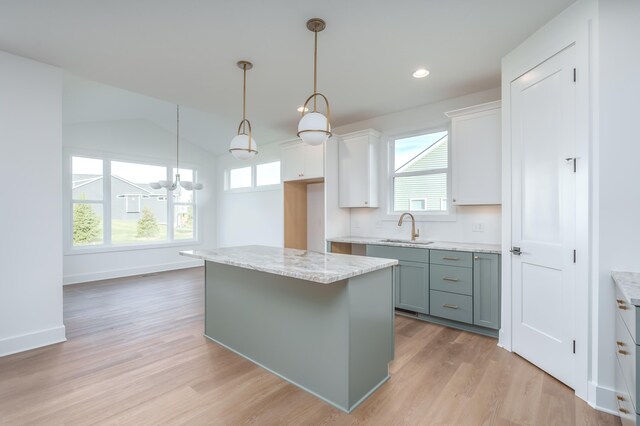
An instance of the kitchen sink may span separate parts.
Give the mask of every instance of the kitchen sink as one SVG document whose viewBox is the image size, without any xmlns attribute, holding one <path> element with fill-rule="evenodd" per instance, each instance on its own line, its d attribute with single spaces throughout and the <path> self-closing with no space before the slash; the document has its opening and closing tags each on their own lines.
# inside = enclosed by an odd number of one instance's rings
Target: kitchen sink
<svg viewBox="0 0 640 426">
<path fill-rule="evenodd" d="M 426 245 L 431 244 L 434 242 L 432 241 L 416 241 L 401 239 L 385 239 L 381 242 L 398 243 L 415 244 L 422 245 Z"/>
</svg>

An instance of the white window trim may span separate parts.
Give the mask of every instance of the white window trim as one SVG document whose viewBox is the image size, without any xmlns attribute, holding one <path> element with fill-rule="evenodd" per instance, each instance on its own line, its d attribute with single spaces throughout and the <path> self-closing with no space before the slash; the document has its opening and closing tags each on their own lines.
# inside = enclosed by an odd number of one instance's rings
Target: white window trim
<svg viewBox="0 0 640 426">
<path fill-rule="evenodd" d="M 282 177 L 280 177 L 279 183 L 275 184 L 257 186 L 257 166 L 276 162 L 280 162 L 280 176 L 282 176 L 282 162 L 279 158 L 273 160 L 258 162 L 251 164 L 229 166 L 225 169 L 224 176 L 224 192 L 229 194 L 240 193 L 246 193 L 279 190 L 282 186 Z M 231 170 L 246 168 L 251 167 L 251 185 L 246 187 L 238 188 L 230 188 L 230 174 Z"/>
<path fill-rule="evenodd" d="M 197 190 L 193 194 L 193 203 L 175 202 L 171 196 L 167 196 L 167 240 L 138 244 L 111 244 L 111 161 L 117 161 L 166 167 L 168 181 L 174 178 L 171 174 L 175 165 L 170 159 L 166 161 L 145 157 L 124 155 L 105 151 L 80 149 L 76 148 L 63 148 L 63 219 L 63 239 L 64 247 L 63 254 L 66 256 L 108 252 L 114 252 L 184 246 L 199 244 L 199 225 L 200 207 L 197 202 Z M 72 160 L 73 156 L 101 159 L 103 163 L 103 200 L 82 200 L 88 203 L 103 205 L 103 244 L 80 246 L 73 246 L 73 221 L 72 206 L 74 202 L 72 195 Z M 190 205 L 194 206 L 194 216 L 193 220 L 194 238 L 174 240 L 174 208 L 175 204 Z M 198 167 L 190 163 L 182 163 L 181 168 L 194 170 L 194 181 L 197 181 Z"/>
<path fill-rule="evenodd" d="M 395 153 L 394 146 L 396 140 L 406 138 L 413 137 L 425 134 L 446 131 L 448 132 L 448 168 L 439 169 L 417 172 L 403 173 L 402 176 L 434 174 L 447 172 L 447 212 L 419 211 L 411 211 L 417 222 L 451 222 L 456 221 L 456 207 L 452 203 L 451 197 L 452 189 L 452 145 L 451 130 L 449 126 L 441 126 L 404 133 L 391 135 L 384 141 L 386 148 L 383 152 L 384 154 L 381 159 L 387 172 L 387 179 L 383 179 L 382 190 L 386 195 L 386 213 L 382 220 L 391 221 L 397 221 L 403 212 L 397 212 L 393 210 L 394 204 L 394 189 L 393 180 L 396 175 L 394 166 L 395 162 Z"/>
</svg>

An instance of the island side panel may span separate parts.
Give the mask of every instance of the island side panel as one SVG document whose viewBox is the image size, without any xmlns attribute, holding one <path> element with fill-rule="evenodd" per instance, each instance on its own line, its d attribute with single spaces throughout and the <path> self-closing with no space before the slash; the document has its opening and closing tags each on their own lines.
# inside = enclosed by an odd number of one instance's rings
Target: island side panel
<svg viewBox="0 0 640 426">
<path fill-rule="evenodd" d="M 348 344 L 349 312 L 347 280 L 329 284 L 322 284 L 206 261 L 205 330 L 205 335 L 278 374 L 293 383 L 315 394 L 341 409 L 348 410 Z"/>
<path fill-rule="evenodd" d="M 393 267 L 388 268 L 351 278 L 348 285 L 350 310 L 350 369 L 349 373 L 350 383 L 350 409 L 354 408 L 367 396 L 380 385 L 389 378 L 388 367 L 394 356 L 394 316 L 393 293 Z"/>
</svg>

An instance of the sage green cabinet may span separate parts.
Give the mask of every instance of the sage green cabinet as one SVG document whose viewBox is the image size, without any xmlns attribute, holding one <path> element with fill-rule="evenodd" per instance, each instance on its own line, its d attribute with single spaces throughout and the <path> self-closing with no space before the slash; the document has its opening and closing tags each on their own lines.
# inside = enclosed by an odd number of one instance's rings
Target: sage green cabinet
<svg viewBox="0 0 640 426">
<path fill-rule="evenodd" d="M 399 264 L 395 270 L 395 307 L 425 314 L 429 314 L 429 250 L 414 248 L 396 247 L 372 245 L 367 245 L 367 256 L 394 259 L 399 260 Z"/>
<path fill-rule="evenodd" d="M 496 254 L 478 253 L 473 253 L 473 324 L 497 330 L 500 326 L 500 256 Z"/>
<path fill-rule="evenodd" d="M 429 266 L 427 263 L 404 261 L 400 260 L 396 269 L 395 286 L 395 306 L 399 308 L 427 314 L 429 313 Z"/>
</svg>

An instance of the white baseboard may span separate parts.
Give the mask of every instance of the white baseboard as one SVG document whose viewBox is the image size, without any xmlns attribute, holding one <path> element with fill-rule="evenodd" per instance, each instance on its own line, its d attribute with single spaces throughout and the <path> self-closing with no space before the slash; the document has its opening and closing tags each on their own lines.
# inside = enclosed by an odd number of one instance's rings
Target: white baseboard
<svg viewBox="0 0 640 426">
<path fill-rule="evenodd" d="M 152 265 L 147 265 L 138 267 L 104 271 L 84 274 L 66 275 L 63 278 L 63 285 L 67 285 L 117 278 L 174 270 L 196 267 L 204 265 L 202 260 L 193 259 L 177 262 Z"/>
<path fill-rule="evenodd" d="M 588 396 L 589 396 L 588 404 L 597 410 L 602 411 L 617 416 L 619 415 L 617 407 L 615 390 L 601 386 L 593 382 L 589 382 Z"/>
<path fill-rule="evenodd" d="M 41 347 L 66 341 L 65 326 L 63 325 L 58 327 L 42 330 L 27 334 L 20 335 L 2 339 L 0 341 L 0 357 Z"/>
</svg>

